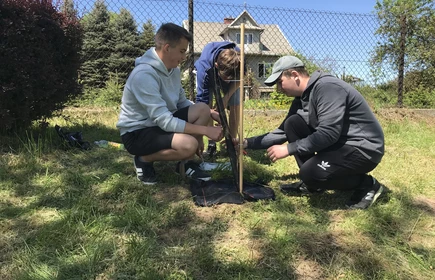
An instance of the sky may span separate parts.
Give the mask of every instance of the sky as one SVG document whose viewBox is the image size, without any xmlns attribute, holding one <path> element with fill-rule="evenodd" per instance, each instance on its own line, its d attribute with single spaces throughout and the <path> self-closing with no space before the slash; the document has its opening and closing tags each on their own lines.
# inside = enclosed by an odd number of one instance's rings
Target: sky
<svg viewBox="0 0 435 280">
<path fill-rule="evenodd" d="M 330 1 L 320 0 L 292 1 L 286 0 L 202 0 L 208 2 L 212 2 L 229 3 L 237 5 L 242 5 L 246 3 L 248 5 L 253 6 L 286 8 L 297 9 L 315 10 L 320 11 L 329 11 L 351 13 L 371 13 L 375 11 L 374 7 L 377 1 L 375 0 L 334 0 Z"/>
</svg>

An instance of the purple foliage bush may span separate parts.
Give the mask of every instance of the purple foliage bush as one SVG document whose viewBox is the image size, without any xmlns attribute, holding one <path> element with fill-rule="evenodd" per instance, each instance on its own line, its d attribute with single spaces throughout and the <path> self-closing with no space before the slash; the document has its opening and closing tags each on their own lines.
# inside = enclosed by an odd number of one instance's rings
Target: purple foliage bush
<svg viewBox="0 0 435 280">
<path fill-rule="evenodd" d="M 13 131 L 17 129 L 28 127 L 34 120 L 42 120 L 51 116 L 54 111 L 63 107 L 68 100 L 81 92 L 77 75 L 80 62 L 79 52 L 82 44 L 82 30 L 76 17 L 72 17 L 61 12 L 55 6 L 52 0 L 0 0 L 0 131 Z"/>
</svg>

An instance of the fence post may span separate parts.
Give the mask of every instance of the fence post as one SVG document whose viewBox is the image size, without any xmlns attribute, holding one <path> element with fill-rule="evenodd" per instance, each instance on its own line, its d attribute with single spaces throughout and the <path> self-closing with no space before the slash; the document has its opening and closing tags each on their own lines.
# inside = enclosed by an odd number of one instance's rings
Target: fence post
<svg viewBox="0 0 435 280">
<path fill-rule="evenodd" d="M 194 91 L 195 83 L 194 81 L 195 79 L 193 71 L 194 71 L 194 41 L 193 37 L 194 33 L 193 29 L 194 19 L 193 13 L 194 11 L 194 5 L 193 0 L 188 0 L 189 5 L 188 6 L 188 19 L 189 31 L 192 35 L 192 40 L 190 44 L 189 51 L 189 68 L 188 66 L 189 72 L 189 90 L 190 100 L 194 100 Z"/>
</svg>

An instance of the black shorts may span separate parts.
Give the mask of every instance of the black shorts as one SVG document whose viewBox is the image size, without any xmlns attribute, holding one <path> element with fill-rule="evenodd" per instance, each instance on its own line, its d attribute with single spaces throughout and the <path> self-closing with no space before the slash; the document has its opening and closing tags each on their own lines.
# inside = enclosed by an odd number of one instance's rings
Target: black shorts
<svg viewBox="0 0 435 280">
<path fill-rule="evenodd" d="M 172 140 L 175 132 L 167 132 L 163 130 L 160 127 L 156 126 L 152 127 L 141 129 L 126 133 L 121 136 L 123 144 L 128 152 L 133 155 L 143 156 L 153 154 L 162 150 L 169 149 L 172 147 Z M 173 116 L 183 120 L 188 121 L 188 117 L 189 105 L 175 112 Z"/>
</svg>

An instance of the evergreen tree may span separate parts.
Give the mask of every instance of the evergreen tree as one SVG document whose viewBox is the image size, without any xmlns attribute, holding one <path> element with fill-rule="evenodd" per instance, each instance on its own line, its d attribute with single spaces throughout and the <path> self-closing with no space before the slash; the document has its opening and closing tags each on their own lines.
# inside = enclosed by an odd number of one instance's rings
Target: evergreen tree
<svg viewBox="0 0 435 280">
<path fill-rule="evenodd" d="M 112 78 L 117 77 L 119 82 L 124 83 L 128 75 L 133 68 L 135 59 L 142 54 L 141 43 L 139 39 L 139 34 L 137 30 L 137 26 L 133 17 L 129 11 L 123 8 L 120 12 L 120 14 L 113 18 L 111 25 L 112 31 L 112 38 L 110 42 L 111 46 L 113 46 L 113 51 L 109 58 L 108 65 L 110 75 L 111 74 Z"/>
<path fill-rule="evenodd" d="M 104 87 L 104 85 L 109 76 L 107 64 L 109 56 L 111 55 L 112 49 L 110 45 L 111 36 L 110 21 L 110 16 L 104 0 L 97 0 L 92 11 L 82 19 L 84 31 L 84 36 L 82 54 L 82 66 L 80 72 L 80 78 L 85 87 Z"/>
<path fill-rule="evenodd" d="M 61 7 L 61 11 L 66 17 L 69 21 L 74 20 L 76 20 L 78 14 L 74 4 L 74 0 L 64 0 Z"/>
<path fill-rule="evenodd" d="M 143 24 L 142 31 L 140 35 L 141 49 L 142 47 L 143 52 L 144 52 L 155 45 L 154 39 L 155 33 L 155 28 L 150 19 L 149 18 L 147 22 Z"/>
</svg>

